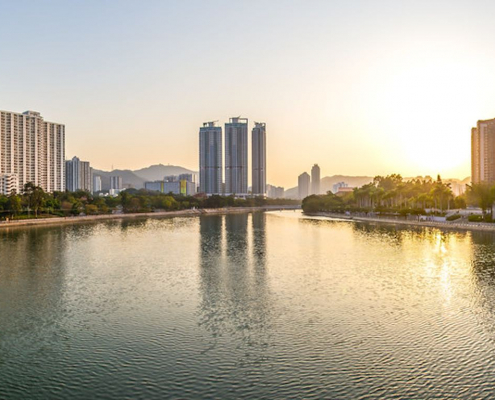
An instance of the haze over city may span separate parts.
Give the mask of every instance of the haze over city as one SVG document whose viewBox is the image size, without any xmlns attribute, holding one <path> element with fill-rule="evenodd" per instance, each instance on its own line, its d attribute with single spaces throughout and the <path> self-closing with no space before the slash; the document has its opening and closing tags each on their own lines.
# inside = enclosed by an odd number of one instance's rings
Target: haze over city
<svg viewBox="0 0 495 400">
<path fill-rule="evenodd" d="M 2 3 L 3 15 L 23 14 L 22 24 L 15 18 L 3 20 L 0 29 L 2 44 L 0 75 L 10 77 L 0 81 L 0 102 L 5 110 L 40 110 L 45 118 L 66 124 L 67 135 L 66 155 L 89 159 L 96 168 L 138 168 L 157 163 L 170 163 L 198 170 L 197 133 L 202 122 L 217 119 L 223 124 L 229 117 L 241 115 L 267 123 L 268 183 L 295 187 L 297 176 L 318 161 L 324 174 L 372 175 L 399 172 L 404 176 L 433 175 L 462 178 L 470 175 L 470 128 L 480 119 L 493 118 L 495 106 L 491 93 L 495 85 L 495 59 L 488 51 L 495 43 L 495 30 L 490 18 L 495 5 L 488 1 L 475 4 L 466 1 L 432 2 L 355 1 L 343 3 L 320 1 L 303 2 L 255 1 L 232 4 L 226 1 L 146 2 L 52 2 L 19 1 Z"/>
</svg>

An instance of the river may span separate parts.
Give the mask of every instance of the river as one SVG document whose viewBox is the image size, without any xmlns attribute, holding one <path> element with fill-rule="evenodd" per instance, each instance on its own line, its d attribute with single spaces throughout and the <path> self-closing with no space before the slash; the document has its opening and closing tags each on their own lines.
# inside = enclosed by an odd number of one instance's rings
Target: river
<svg viewBox="0 0 495 400">
<path fill-rule="evenodd" d="M 299 212 L 288 211 L 233 215 L 113 221 L 77 225 L 3 229 L 0 233 L 0 399 L 160 399 L 169 398 L 200 399 L 239 398 L 266 399 L 310 398 L 321 399 L 427 398 L 450 399 L 494 398 L 495 383 L 495 234 L 486 232 L 445 232 L 432 228 L 393 227 L 304 216 Z"/>
</svg>

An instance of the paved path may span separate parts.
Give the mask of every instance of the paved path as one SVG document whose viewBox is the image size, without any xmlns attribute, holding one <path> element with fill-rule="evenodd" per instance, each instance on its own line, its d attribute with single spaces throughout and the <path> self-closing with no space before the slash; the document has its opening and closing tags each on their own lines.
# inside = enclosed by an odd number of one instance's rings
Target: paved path
<svg viewBox="0 0 495 400">
<path fill-rule="evenodd" d="M 144 218 L 161 218 L 206 215 L 217 215 L 239 213 L 246 213 L 260 211 L 271 211 L 280 210 L 295 209 L 299 206 L 267 206 L 265 207 L 234 207 L 211 209 L 192 209 L 173 211 L 152 212 L 144 213 L 127 213 L 109 214 L 85 216 L 65 217 L 42 218 L 36 219 L 14 220 L 0 222 L 0 228 L 18 227 L 25 226 L 45 225 L 68 224 L 112 220 Z"/>
<path fill-rule="evenodd" d="M 331 213 L 317 213 L 309 215 L 314 215 L 333 218 L 337 219 L 358 221 L 359 222 L 373 222 L 394 225 L 400 225 L 424 227 L 430 227 L 446 229 L 469 230 L 474 230 L 495 232 L 495 223 L 469 222 L 461 222 L 461 223 L 454 221 L 450 222 L 418 221 L 394 219 L 357 216 L 349 216 L 341 214 Z"/>
</svg>

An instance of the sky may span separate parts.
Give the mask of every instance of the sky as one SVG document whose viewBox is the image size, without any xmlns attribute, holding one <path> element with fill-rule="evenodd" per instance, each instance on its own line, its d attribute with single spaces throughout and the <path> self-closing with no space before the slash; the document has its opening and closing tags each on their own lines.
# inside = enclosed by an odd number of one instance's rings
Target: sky
<svg viewBox="0 0 495 400">
<path fill-rule="evenodd" d="M 267 183 L 289 187 L 297 185 L 297 176 L 318 162 L 324 177 L 337 174 L 370 176 L 400 173 L 404 176 L 428 175 L 462 179 L 470 175 L 470 129 L 480 119 L 495 118 L 495 1 L 352 1 L 310 0 L 180 1 L 150 0 L 46 1 L 0 0 L 0 110 L 20 112 L 35 109 L 47 120 L 66 124 L 66 158 L 76 155 L 99 169 L 135 169 L 158 163 L 178 165 L 198 170 L 198 130 L 204 121 L 218 120 L 222 126 L 231 116 L 249 117 L 250 130 L 255 120 L 267 123 Z"/>
</svg>

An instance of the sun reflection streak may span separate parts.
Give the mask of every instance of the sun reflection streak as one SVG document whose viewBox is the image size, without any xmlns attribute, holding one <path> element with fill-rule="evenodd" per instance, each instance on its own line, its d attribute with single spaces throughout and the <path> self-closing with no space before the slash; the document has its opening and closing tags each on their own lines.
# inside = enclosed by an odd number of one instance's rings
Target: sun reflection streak
<svg viewBox="0 0 495 400">
<path fill-rule="evenodd" d="M 465 252 L 466 244 L 469 245 L 470 237 L 464 237 L 460 238 L 458 234 L 449 232 L 449 233 L 438 231 L 430 231 L 423 236 L 432 244 L 426 249 L 425 260 L 425 266 L 427 275 L 433 282 L 438 282 L 438 289 L 444 301 L 444 306 L 450 307 L 455 294 L 456 285 L 463 282 L 467 284 L 466 279 L 470 272 L 470 260 L 466 260 L 466 254 Z"/>
</svg>

